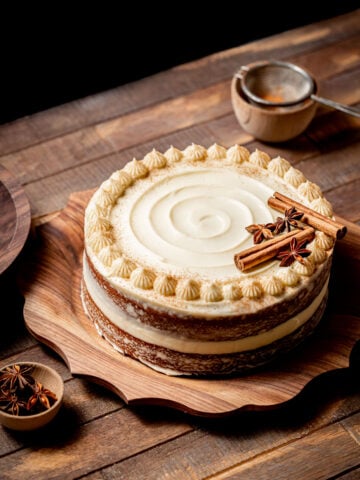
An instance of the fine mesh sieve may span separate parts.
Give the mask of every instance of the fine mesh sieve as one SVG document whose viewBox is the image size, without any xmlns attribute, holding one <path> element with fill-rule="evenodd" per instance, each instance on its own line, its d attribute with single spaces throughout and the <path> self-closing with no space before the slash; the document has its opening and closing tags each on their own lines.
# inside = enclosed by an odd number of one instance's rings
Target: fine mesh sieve
<svg viewBox="0 0 360 480">
<path fill-rule="evenodd" d="M 287 62 L 275 61 L 266 61 L 262 62 L 258 62 L 252 65 L 241 67 L 235 76 L 241 80 L 241 87 L 245 96 L 252 102 L 260 106 L 283 107 L 296 105 L 310 98 L 314 101 L 341 111 L 354 116 L 360 118 L 360 111 L 356 109 L 316 95 L 317 86 L 315 81 L 307 71 L 296 65 Z"/>
</svg>

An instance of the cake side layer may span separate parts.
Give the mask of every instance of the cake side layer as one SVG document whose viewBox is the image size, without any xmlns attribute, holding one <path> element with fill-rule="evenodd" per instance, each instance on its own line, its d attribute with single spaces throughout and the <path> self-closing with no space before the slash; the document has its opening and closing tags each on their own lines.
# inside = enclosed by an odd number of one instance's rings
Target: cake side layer
<svg viewBox="0 0 360 480">
<path fill-rule="evenodd" d="M 120 330 L 131 336 L 150 344 L 184 353 L 205 354 L 227 354 L 240 352 L 257 349 L 274 342 L 290 334 L 307 322 L 318 308 L 324 297 L 327 291 L 328 281 L 326 281 L 319 295 L 317 295 L 310 305 L 296 315 L 288 319 L 282 323 L 274 327 L 255 335 L 224 341 L 215 340 L 209 341 L 203 341 L 187 337 L 181 337 L 180 335 L 145 325 L 137 319 L 127 315 L 119 309 L 114 310 L 112 301 L 91 277 L 85 273 L 87 294 L 91 299 L 93 306 L 92 310 L 96 307 L 97 311 L 101 311 L 106 319 Z"/>
<path fill-rule="evenodd" d="M 269 295 L 260 303 L 259 299 L 253 300 L 253 305 L 248 306 L 251 300 L 243 299 L 236 302 L 227 302 L 228 310 L 225 304 L 220 313 L 209 316 L 201 315 L 195 315 L 190 311 L 176 311 L 170 306 L 166 308 L 129 295 L 119 289 L 114 289 L 96 270 L 88 257 L 84 255 L 83 266 L 83 275 L 85 284 L 94 285 L 94 290 L 99 291 L 102 300 L 98 300 L 98 304 L 106 303 L 111 311 L 113 317 L 125 315 L 134 318 L 134 321 L 142 323 L 144 328 L 149 327 L 185 338 L 191 338 L 203 341 L 213 340 L 224 341 L 235 338 L 243 338 L 255 335 L 273 328 L 299 313 L 310 305 L 319 294 L 329 277 L 332 257 L 328 257 L 327 261 L 320 266 L 315 274 L 310 279 L 305 277 L 303 282 L 279 297 Z"/>
<path fill-rule="evenodd" d="M 327 295 L 327 290 L 315 312 L 304 324 L 288 335 L 263 347 L 248 351 L 229 354 L 207 354 L 183 353 L 150 344 L 132 336 L 117 327 L 107 319 L 94 303 L 88 293 L 85 286 L 83 286 L 83 297 L 84 307 L 101 335 L 117 350 L 121 353 L 132 357 L 160 372 L 171 375 L 225 375 L 237 373 L 244 373 L 253 368 L 261 366 L 292 350 L 313 332 L 320 320 L 326 307 Z"/>
</svg>

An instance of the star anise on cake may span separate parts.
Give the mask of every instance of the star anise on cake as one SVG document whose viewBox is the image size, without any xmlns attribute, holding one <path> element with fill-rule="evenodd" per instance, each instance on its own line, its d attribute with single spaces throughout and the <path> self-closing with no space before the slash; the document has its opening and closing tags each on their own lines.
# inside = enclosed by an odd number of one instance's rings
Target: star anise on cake
<svg viewBox="0 0 360 480">
<path fill-rule="evenodd" d="M 295 207 L 290 207 L 292 208 L 287 209 L 284 214 L 284 218 L 277 217 L 275 224 L 274 233 L 277 234 L 283 232 L 286 228 L 289 233 L 292 227 L 301 229 L 303 228 L 298 224 L 298 220 L 301 220 L 304 214 L 305 213 L 297 211 Z"/>
<path fill-rule="evenodd" d="M 289 248 L 285 250 L 278 252 L 277 259 L 281 260 L 280 265 L 282 267 L 287 267 L 291 265 L 295 261 L 299 261 L 300 263 L 304 263 L 304 259 L 311 254 L 311 251 L 303 247 L 309 242 L 305 240 L 299 243 L 296 238 L 293 238 L 290 243 Z"/>
<path fill-rule="evenodd" d="M 258 244 L 265 240 L 273 238 L 273 232 L 275 228 L 275 226 L 272 222 L 267 224 L 253 224 L 246 227 L 246 229 L 249 233 L 253 234 L 253 239 L 255 244 Z"/>
</svg>

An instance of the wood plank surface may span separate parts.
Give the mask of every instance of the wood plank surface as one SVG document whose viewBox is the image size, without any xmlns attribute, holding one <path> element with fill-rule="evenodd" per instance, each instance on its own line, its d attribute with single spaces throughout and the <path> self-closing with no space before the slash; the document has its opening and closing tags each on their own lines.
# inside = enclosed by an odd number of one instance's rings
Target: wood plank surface
<svg viewBox="0 0 360 480">
<path fill-rule="evenodd" d="M 336 22 L 328 20 L 296 29 L 212 55 L 210 58 L 201 59 L 112 90 L 85 98 L 50 110 L 45 113 L 41 112 L 28 118 L 21 119 L 3 127 L 0 132 L 0 153 L 6 153 L 18 150 L 50 138 L 113 118 L 177 96 L 185 94 L 231 77 L 240 66 L 262 58 L 267 58 L 270 51 L 272 58 L 288 59 L 292 56 L 305 55 L 317 49 L 343 41 L 359 33 L 359 10 L 338 17 Z"/>
<path fill-rule="evenodd" d="M 4 272 L 14 261 L 22 249 L 27 239 L 29 233 L 31 218 L 30 205 L 27 197 L 22 187 L 16 177 L 0 165 L 0 203 L 1 207 L 0 222 L 0 274 Z"/>
<path fill-rule="evenodd" d="M 2 304 L 0 346 L 0 364 L 31 360 L 42 362 L 54 367 L 65 381 L 65 403 L 56 420 L 39 432 L 13 432 L 0 427 L 0 479 L 66 479 L 85 478 L 89 480 L 218 479 L 228 478 L 265 479 L 329 479 L 356 480 L 360 478 L 360 348 L 353 351 L 351 368 L 346 368 L 350 359 L 342 351 L 351 348 L 356 340 L 360 309 L 356 273 L 360 267 L 360 246 L 356 236 L 351 233 L 337 246 L 331 283 L 332 294 L 328 310 L 333 333 L 320 337 L 321 348 L 328 349 L 327 361 L 339 363 L 345 368 L 318 377 L 293 400 L 271 411 L 244 412 L 228 420 L 200 419 L 161 407 L 129 407 L 109 389 L 72 374 L 60 356 L 38 342 L 26 329 L 22 312 L 23 300 L 15 282 L 27 256 L 34 253 L 39 237 L 33 229 L 24 251 L 5 273 L 0 276 L 0 297 Z M 266 144 L 255 139 L 241 129 L 232 110 L 230 98 L 230 80 L 240 65 L 270 57 L 294 62 L 310 70 L 318 81 L 320 94 L 360 108 L 360 9 L 347 14 L 266 38 L 175 67 L 147 78 L 59 106 L 0 126 L 0 162 L 23 186 L 31 207 L 33 226 L 55 218 L 54 213 L 63 209 L 72 193 L 93 188 L 133 157 L 141 158 L 154 147 L 163 152 L 171 144 L 183 148 L 193 142 L 209 146 L 216 141 L 227 146 L 241 142 L 251 150 L 258 148 L 274 156 L 281 155 L 313 181 L 319 184 L 339 215 L 348 221 L 360 223 L 360 121 L 322 106 L 306 132 L 294 140 L 280 144 Z M 339 337 L 344 339 L 340 345 L 335 342 Z M 321 371 L 323 363 L 313 367 Z M 349 245 L 353 254 L 347 257 Z"/>
<path fill-rule="evenodd" d="M 218 416 L 235 412 L 243 408 L 252 409 L 268 408 L 291 399 L 317 376 L 330 371 L 347 367 L 343 360 L 349 356 L 353 344 L 360 335 L 359 324 L 351 318 L 341 318 L 342 330 L 338 331 L 336 318 L 329 317 L 320 335 L 315 335 L 304 350 L 297 351 L 296 355 L 287 357 L 287 368 L 283 368 L 282 361 L 263 371 L 248 375 L 243 379 L 238 377 L 214 382 L 203 379 L 186 379 L 164 376 L 128 358 L 119 355 L 100 338 L 84 314 L 80 294 L 80 282 L 82 271 L 84 209 L 93 191 L 74 193 L 62 213 L 38 230 L 38 247 L 34 250 L 29 265 L 24 268 L 21 285 L 26 301 L 24 309 L 25 323 L 33 334 L 60 354 L 74 374 L 82 374 L 106 384 L 130 404 L 160 404 L 173 407 L 199 415 Z M 359 249 L 349 244 L 346 256 L 353 259 Z M 360 244 L 360 228 L 354 228 L 349 224 L 349 231 L 353 232 L 356 242 Z M 360 269 L 353 272 L 352 280 L 359 274 Z"/>
<path fill-rule="evenodd" d="M 311 434 L 303 439 L 288 444 L 278 449 L 274 452 L 266 453 L 249 462 L 236 466 L 225 472 L 209 478 L 219 480 L 245 478 L 252 480 L 269 477 L 281 480 L 287 480 L 289 470 L 293 480 L 302 480 L 306 478 L 325 480 L 342 472 L 359 466 L 360 446 L 344 430 L 340 425 L 332 425 Z M 268 461 L 270 455 L 272 460 L 270 465 Z"/>
</svg>

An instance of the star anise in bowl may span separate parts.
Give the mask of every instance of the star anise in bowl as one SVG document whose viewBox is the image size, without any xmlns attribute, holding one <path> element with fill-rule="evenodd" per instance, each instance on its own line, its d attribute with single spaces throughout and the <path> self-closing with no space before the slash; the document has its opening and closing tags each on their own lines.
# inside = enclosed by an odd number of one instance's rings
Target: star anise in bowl
<svg viewBox="0 0 360 480">
<path fill-rule="evenodd" d="M 63 395 L 64 386 L 61 377 L 54 369 L 36 362 L 32 363 L 20 362 L 18 363 L 9 365 L 0 369 L 0 423 L 9 428 L 17 430 L 28 430 L 41 427 L 50 421 L 56 414 L 61 406 Z"/>
</svg>

